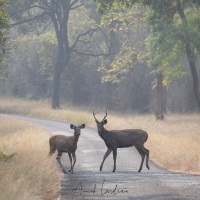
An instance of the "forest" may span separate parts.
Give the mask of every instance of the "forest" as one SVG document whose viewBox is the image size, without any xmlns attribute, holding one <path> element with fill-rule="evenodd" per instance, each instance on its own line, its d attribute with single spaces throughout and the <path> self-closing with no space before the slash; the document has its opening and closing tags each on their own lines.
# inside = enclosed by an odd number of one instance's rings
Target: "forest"
<svg viewBox="0 0 200 200">
<path fill-rule="evenodd" d="M 0 179 L 0 200 L 6 200 L 41 199 L 46 200 L 63 199 L 115 199 L 199 199 L 200 165 L 200 79 L 200 0 L 0 0 Z M 73 165 L 69 154 L 64 153 L 61 162 L 67 173 L 62 173 L 59 161 L 60 155 L 49 157 L 50 148 L 49 138 L 54 135 L 62 135 L 70 139 L 77 156 L 77 160 L 74 170 L 74 175 L 67 170 Z M 127 189 L 128 193 L 122 194 L 106 194 L 106 191 L 117 191 Z M 78 124 L 85 128 L 80 132 L 74 132 Z M 144 161 L 144 168 L 139 174 L 137 170 L 142 167 Z M 105 196 L 101 195 L 105 188 Z M 141 133 L 146 136 L 141 138 Z M 115 143 L 114 149 L 110 148 Z M 76 192 L 80 184 L 80 189 Z M 148 157 L 150 161 L 148 166 Z"/>
<path fill-rule="evenodd" d="M 200 83 L 199 79 L 200 69 L 200 1 L 196 0 L 66 0 L 0 0 L 0 97 L 11 97 L 35 100 L 50 99 L 53 109 L 59 109 L 66 102 L 76 106 L 85 106 L 96 107 L 119 112 L 136 113 L 155 113 L 156 119 L 165 119 L 165 113 L 183 113 L 200 112 Z"/>
</svg>

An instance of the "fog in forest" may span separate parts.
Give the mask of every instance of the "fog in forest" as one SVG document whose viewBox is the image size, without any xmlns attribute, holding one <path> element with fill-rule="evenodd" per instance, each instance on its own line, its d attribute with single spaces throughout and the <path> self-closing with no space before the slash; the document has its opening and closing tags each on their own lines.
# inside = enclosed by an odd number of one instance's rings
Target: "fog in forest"
<svg viewBox="0 0 200 200">
<path fill-rule="evenodd" d="M 146 6 L 143 0 L 138 4 L 109 8 L 101 1 L 79 0 L 63 1 L 59 0 L 27 1 L 19 0 L 6 6 L 6 11 L 9 17 L 8 23 L 9 27 L 4 36 L 6 43 L 4 50 L 6 51 L 0 64 L 0 97 L 7 97 L 37 100 L 48 99 L 52 102 L 52 109 L 58 109 L 65 103 L 77 106 L 87 106 L 107 110 L 132 113 L 155 113 L 158 118 L 167 112 L 183 113 L 198 112 L 200 105 L 200 88 L 199 84 L 200 64 L 199 54 L 200 50 L 200 28 L 199 3 L 195 1 L 185 1 L 183 6 L 177 4 L 167 5 L 161 3 L 156 7 L 151 1 Z"/>
</svg>

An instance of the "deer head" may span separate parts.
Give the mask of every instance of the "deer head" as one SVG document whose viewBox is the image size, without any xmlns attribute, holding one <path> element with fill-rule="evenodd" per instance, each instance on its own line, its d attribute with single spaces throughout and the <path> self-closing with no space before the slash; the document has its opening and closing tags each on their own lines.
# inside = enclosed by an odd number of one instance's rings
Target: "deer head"
<svg viewBox="0 0 200 200">
<path fill-rule="evenodd" d="M 95 114 L 93 110 L 93 114 L 96 124 L 97 124 L 98 132 L 98 133 L 102 133 L 102 132 L 104 129 L 104 125 L 107 124 L 107 118 L 106 120 L 107 114 L 107 110 L 106 113 L 102 121 L 100 123 L 96 118 L 95 116 L 96 112 Z"/>
<path fill-rule="evenodd" d="M 81 126 L 76 126 L 72 124 L 70 126 L 71 129 L 74 129 L 74 133 L 76 136 L 80 136 L 81 129 L 84 129 L 85 128 L 85 124 L 79 125 Z"/>
</svg>

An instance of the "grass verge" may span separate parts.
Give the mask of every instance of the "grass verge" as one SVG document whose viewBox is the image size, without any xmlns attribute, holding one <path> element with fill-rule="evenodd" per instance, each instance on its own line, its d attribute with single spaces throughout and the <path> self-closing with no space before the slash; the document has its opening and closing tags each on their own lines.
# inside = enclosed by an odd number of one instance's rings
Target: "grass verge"
<svg viewBox="0 0 200 200">
<path fill-rule="evenodd" d="M 59 186 L 59 169 L 58 169 L 54 159 L 48 159 L 48 149 L 49 151 L 48 143 L 49 135 L 43 130 L 28 123 L 18 120 L 1 116 L 0 117 L 0 181 L 0 200 L 28 200 L 26 199 L 34 200 L 42 200 L 40 199 L 49 200 L 56 199 Z"/>
<path fill-rule="evenodd" d="M 0 113 L 14 114 L 18 114 L 31 116 L 45 118 L 49 119 L 66 120 L 74 122 L 90 124 L 93 122 L 93 119 L 88 116 L 91 116 L 90 111 L 86 111 L 85 108 L 78 108 L 71 106 L 67 105 L 66 108 L 64 107 L 58 110 L 55 110 L 51 109 L 51 105 L 49 104 L 51 103 L 46 100 L 34 101 L 29 100 L 13 99 L 0 99 Z"/>
</svg>

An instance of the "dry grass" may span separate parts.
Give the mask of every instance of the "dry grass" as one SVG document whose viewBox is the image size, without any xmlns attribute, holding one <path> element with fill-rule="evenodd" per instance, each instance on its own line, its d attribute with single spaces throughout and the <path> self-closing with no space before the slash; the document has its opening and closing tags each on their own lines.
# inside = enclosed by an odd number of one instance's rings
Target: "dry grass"
<svg viewBox="0 0 200 200">
<path fill-rule="evenodd" d="M 66 120 L 74 122 L 84 123 L 89 124 L 92 122 L 92 119 L 93 118 L 89 119 L 90 113 L 84 109 L 80 112 L 80 108 L 78 109 L 72 106 L 67 105 L 67 109 L 63 108 L 63 109 L 56 110 L 52 110 L 50 102 L 46 100 L 34 101 L 29 100 L 13 99 L 0 99 L 0 113 L 19 114 L 33 116 L 44 118 L 55 119 L 62 120 Z"/>
<path fill-rule="evenodd" d="M 149 135 L 149 139 L 145 145 L 150 151 L 150 155 L 151 159 L 161 166 L 170 170 L 191 173 L 196 173 L 200 174 L 200 144 L 199 146 L 200 138 L 200 114 L 188 114 L 186 115 L 170 114 L 165 121 L 156 121 L 153 115 L 124 115 L 109 113 L 108 116 L 108 124 L 105 128 L 110 129 L 139 128 L 147 131 Z M 92 108 L 75 108 L 68 105 L 65 109 L 57 110 L 52 110 L 48 101 L 38 101 L 6 100 L 0 100 L 0 112 L 14 113 L 19 114 L 26 114 L 34 116 L 64 120 L 80 123 L 85 123 L 91 126 L 96 126 L 92 114 Z M 103 117 L 104 113 L 97 113 L 97 118 L 101 120 Z"/>
<path fill-rule="evenodd" d="M 33 126 L 28 123 L 13 119 L 0 116 L 0 150 L 3 154 L 7 155 L 16 154 L 11 158 L 3 161 L 2 159 L 0 162 L 0 200 L 28 200 L 40 200 L 42 199 L 47 200 L 56 199 L 57 194 L 59 187 L 59 170 L 54 160 L 48 158 L 48 141 L 49 135 L 39 128 Z"/>
</svg>

